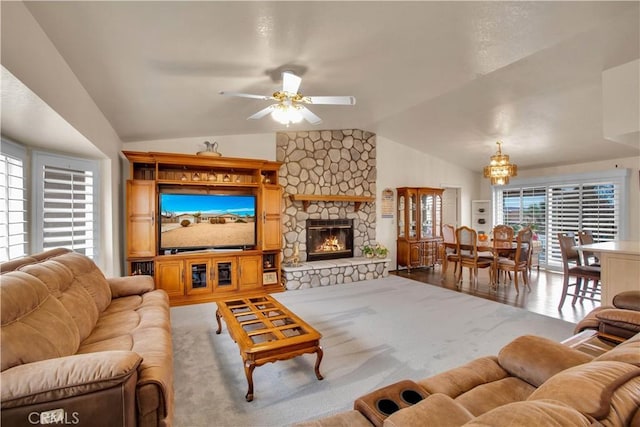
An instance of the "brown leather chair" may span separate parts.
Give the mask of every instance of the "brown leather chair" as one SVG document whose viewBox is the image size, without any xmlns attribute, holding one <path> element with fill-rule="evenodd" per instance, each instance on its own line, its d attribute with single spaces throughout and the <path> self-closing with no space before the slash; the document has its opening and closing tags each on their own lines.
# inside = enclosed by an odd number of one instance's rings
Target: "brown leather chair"
<svg viewBox="0 0 640 427">
<path fill-rule="evenodd" d="M 477 287 L 478 281 L 478 268 L 489 268 L 491 284 L 493 281 L 493 258 L 480 257 L 478 253 L 477 240 L 477 234 L 476 230 L 465 226 L 461 226 L 456 231 L 456 242 L 457 252 L 460 257 L 460 267 L 456 279 L 456 283 L 461 283 L 462 279 L 462 268 L 468 268 L 470 272 L 471 283 Z"/>
<path fill-rule="evenodd" d="M 582 265 L 579 253 L 575 248 L 577 244 L 573 234 L 563 233 L 558 233 L 558 238 L 562 255 L 564 279 L 563 282 L 563 290 L 558 309 L 561 310 L 567 296 L 573 296 L 572 305 L 575 305 L 578 298 L 596 301 L 600 301 L 600 291 L 599 287 L 600 279 L 600 267 L 588 266 Z M 591 291 L 585 289 L 587 280 L 593 280 L 595 284 Z M 571 278 L 575 278 L 575 282 L 570 283 Z M 573 286 L 573 293 L 568 292 Z M 591 295 L 587 295 L 587 292 L 591 292 Z"/>
</svg>

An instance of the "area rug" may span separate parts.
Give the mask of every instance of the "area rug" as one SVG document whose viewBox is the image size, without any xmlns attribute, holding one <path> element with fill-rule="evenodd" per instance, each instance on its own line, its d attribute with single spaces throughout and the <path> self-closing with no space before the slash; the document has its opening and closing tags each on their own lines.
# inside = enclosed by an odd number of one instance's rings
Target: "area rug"
<svg viewBox="0 0 640 427">
<path fill-rule="evenodd" d="M 350 409 L 356 398 L 380 387 L 405 379 L 421 379 L 465 363 L 477 357 L 497 354 L 500 348 L 517 336 L 533 334 L 560 341 L 572 335 L 574 324 L 468 295 L 395 276 L 382 279 L 279 293 L 273 296 L 321 333 L 324 356 L 320 368 L 325 380 L 318 381 L 314 374 L 315 353 L 257 367 L 254 372 L 254 401 L 245 402 L 247 383 L 240 355 L 224 324 L 221 335 L 216 335 L 215 303 L 171 308 L 174 347 L 176 426 L 283 426 L 306 420 L 315 419 Z"/>
</svg>

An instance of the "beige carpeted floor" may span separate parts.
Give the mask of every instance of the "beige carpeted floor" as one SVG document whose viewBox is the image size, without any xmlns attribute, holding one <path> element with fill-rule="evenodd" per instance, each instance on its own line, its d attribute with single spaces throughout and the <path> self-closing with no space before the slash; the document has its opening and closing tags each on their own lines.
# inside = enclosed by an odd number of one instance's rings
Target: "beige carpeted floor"
<svg viewBox="0 0 640 427">
<path fill-rule="evenodd" d="M 394 276 L 383 279 L 273 294 L 277 299 L 323 334 L 324 357 L 320 369 L 325 379 L 319 382 L 314 375 L 315 354 L 269 364 L 256 368 L 254 372 L 254 401 L 249 403 L 244 398 L 247 388 L 241 357 L 224 324 L 222 334 L 216 335 L 215 304 L 203 304 L 171 308 L 174 343 L 176 426 L 282 426 L 305 420 L 318 418 L 352 408 L 353 402 L 357 397 L 385 385 L 404 379 L 420 379 L 459 365 L 480 356 L 494 354 L 504 345 L 517 336 L 525 334 L 541 335 L 559 341 L 572 335 L 573 324 L 471 296 Z"/>
</svg>

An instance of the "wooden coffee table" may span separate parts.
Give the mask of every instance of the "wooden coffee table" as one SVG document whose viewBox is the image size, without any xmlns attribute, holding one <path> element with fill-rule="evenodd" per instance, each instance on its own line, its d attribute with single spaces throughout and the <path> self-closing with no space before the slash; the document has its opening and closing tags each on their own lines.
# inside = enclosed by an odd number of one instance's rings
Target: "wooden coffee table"
<svg viewBox="0 0 640 427">
<path fill-rule="evenodd" d="M 269 295 L 257 295 L 259 296 L 238 297 L 217 302 L 216 318 L 218 325 L 216 333 L 220 334 L 222 329 L 220 318 L 224 319 L 231 337 L 238 344 L 244 364 L 244 369 L 248 384 L 248 390 L 245 397 L 248 402 L 253 401 L 253 370 L 257 367 L 269 362 L 289 359 L 307 353 L 317 353 L 315 368 L 315 373 L 318 380 L 324 379 L 319 370 L 323 354 L 319 341 L 322 335 Z"/>
</svg>

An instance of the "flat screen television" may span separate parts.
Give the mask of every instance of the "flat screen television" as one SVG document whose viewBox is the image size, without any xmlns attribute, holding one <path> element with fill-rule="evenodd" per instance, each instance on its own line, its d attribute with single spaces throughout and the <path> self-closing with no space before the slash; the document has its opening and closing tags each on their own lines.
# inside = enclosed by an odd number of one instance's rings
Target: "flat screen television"
<svg viewBox="0 0 640 427">
<path fill-rule="evenodd" d="M 175 252 L 191 250 L 214 249 L 242 249 L 256 245 L 256 195 L 203 194 L 160 193 L 160 226 L 159 241 L 160 249 L 164 251 L 169 250 Z"/>
</svg>

